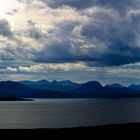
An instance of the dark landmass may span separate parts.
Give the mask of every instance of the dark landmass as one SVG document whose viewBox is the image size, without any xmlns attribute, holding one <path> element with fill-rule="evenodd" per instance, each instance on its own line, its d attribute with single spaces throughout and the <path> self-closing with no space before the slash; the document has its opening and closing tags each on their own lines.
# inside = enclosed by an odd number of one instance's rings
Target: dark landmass
<svg viewBox="0 0 140 140">
<path fill-rule="evenodd" d="M 114 84 L 109 84 L 105 85 L 105 87 L 114 88 L 126 88 L 126 86 L 124 86 L 118 83 L 112 83 Z"/>
<path fill-rule="evenodd" d="M 79 130 L 84 132 L 88 131 L 89 132 L 93 131 L 92 132 L 99 130 L 106 130 L 111 129 L 109 130 L 115 129 L 113 130 L 118 129 L 118 132 L 120 128 L 123 128 L 124 130 L 127 129 L 132 129 L 139 128 L 140 130 L 140 123 L 139 122 L 137 123 L 128 123 L 116 124 L 112 124 L 104 125 L 96 126 L 82 127 L 68 128 L 62 128 L 58 129 L 60 128 L 56 129 L 58 128 L 54 129 L 56 128 L 52 129 L 54 128 L 50 129 L 46 129 L 48 128 L 44 129 L 43 128 L 41 129 L 42 128 L 38 129 L 33 129 L 35 130 L 39 130 L 54 131 L 58 131 L 59 132 L 64 131 L 68 132 L 66 131 L 78 131 Z"/>
<path fill-rule="evenodd" d="M 110 99 L 129 98 L 136 98 L 140 97 L 140 90 L 136 90 L 129 87 L 121 86 L 122 85 L 116 83 L 114 84 L 104 86 L 100 84 L 100 83 L 96 81 L 92 81 L 81 84 L 76 83 L 69 81 L 59 81 L 61 82 L 55 81 L 49 82 L 45 80 L 43 80 L 41 81 L 36 82 L 28 81 L 16 82 L 10 81 L 0 82 L 0 97 L 20 98 L 99 98 Z M 38 86 L 37 87 L 37 88 L 34 87 Z"/>
<path fill-rule="evenodd" d="M 34 82 L 32 81 L 28 81 L 27 80 L 19 82 L 22 83 L 24 85 L 34 89 L 41 89 L 42 91 L 42 89 L 46 90 L 44 89 L 50 90 L 61 91 L 63 92 L 78 88 L 82 85 L 81 84 L 74 82 L 73 82 L 69 80 L 59 81 L 54 80 L 51 82 L 50 82 L 46 80 L 42 80 Z"/>
<path fill-rule="evenodd" d="M 140 91 L 137 91 L 127 87 L 118 87 L 120 88 L 114 87 L 112 89 L 112 85 L 111 87 L 107 86 L 106 88 L 106 86 L 102 86 L 99 82 L 95 81 L 91 81 L 86 83 L 82 85 L 80 85 L 82 86 L 78 88 L 71 91 L 72 92 L 79 95 L 79 96 L 84 97 L 102 98 L 109 98 L 113 99 L 120 98 L 125 98 L 140 97 Z"/>
<path fill-rule="evenodd" d="M 52 134 L 59 135 L 71 138 L 72 136 L 72 138 L 76 136 L 79 138 L 94 139 L 99 139 L 99 138 L 103 139 L 111 137 L 111 139 L 113 139 L 119 137 L 122 139 L 123 137 L 121 136 L 125 136 L 125 140 L 126 138 L 127 137 L 132 136 L 133 140 L 135 137 L 138 138 L 140 137 L 139 133 L 140 127 L 140 123 L 127 123 L 125 124 L 119 124 L 105 125 L 101 126 L 85 127 L 70 128 L 58 129 L 40 129 L 40 134 Z M 38 130 L 33 130 L 33 132 L 36 132 Z"/>
<path fill-rule="evenodd" d="M 129 86 L 129 88 L 140 91 L 140 85 L 133 84 Z"/>
<path fill-rule="evenodd" d="M 50 136 L 50 138 L 56 138 L 56 136 L 61 136 L 61 138 L 64 137 L 65 139 L 76 138 L 76 137 L 79 138 L 94 139 L 105 138 L 106 136 L 109 137 L 114 138 L 112 139 L 119 137 L 117 136 L 121 136 L 122 139 L 122 135 L 126 136 L 132 135 L 134 140 L 135 135 L 136 136 L 139 136 L 140 123 L 128 123 L 124 124 L 116 124 L 99 126 L 87 127 L 68 128 L 54 129 L 1 129 L 0 131 L 1 137 L 3 133 L 4 135 L 4 138 L 7 136 L 10 136 L 11 134 L 15 137 L 16 136 L 18 136 L 18 138 L 22 136 L 22 138 L 29 136 L 37 138 L 44 138 L 44 136 Z M 4 134 L 8 134 L 9 135 L 6 135 Z M 57 138 L 58 140 L 58 137 Z"/>
<path fill-rule="evenodd" d="M 0 101 L 34 101 L 32 99 L 28 99 L 20 98 L 16 98 L 12 97 L 14 98 L 10 97 L 0 97 Z"/>
</svg>

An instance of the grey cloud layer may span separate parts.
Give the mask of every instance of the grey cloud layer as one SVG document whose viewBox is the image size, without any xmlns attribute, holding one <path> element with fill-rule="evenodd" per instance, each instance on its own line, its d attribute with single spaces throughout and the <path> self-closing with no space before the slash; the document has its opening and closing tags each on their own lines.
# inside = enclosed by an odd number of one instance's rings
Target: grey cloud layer
<svg viewBox="0 0 140 140">
<path fill-rule="evenodd" d="M 18 0 L 16 1 L 21 2 L 19 7 L 16 7 L 4 13 L 0 20 L 0 80 L 21 80 L 26 79 L 35 80 L 46 79 L 51 80 L 55 79 L 60 80 L 68 79 L 81 82 L 82 81 L 97 80 L 104 83 L 112 82 L 116 81 L 124 84 L 128 84 L 136 82 L 139 82 L 140 76 L 139 72 L 140 64 L 140 9 L 140 0 Z"/>
</svg>

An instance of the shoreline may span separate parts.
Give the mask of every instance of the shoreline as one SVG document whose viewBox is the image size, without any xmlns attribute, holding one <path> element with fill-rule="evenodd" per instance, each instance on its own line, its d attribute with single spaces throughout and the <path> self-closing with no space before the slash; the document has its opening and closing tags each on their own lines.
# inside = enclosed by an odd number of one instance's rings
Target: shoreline
<svg viewBox="0 0 140 140">
<path fill-rule="evenodd" d="M 97 137 L 99 138 L 100 137 L 102 138 L 103 136 L 112 137 L 119 136 L 119 134 L 122 138 L 122 135 L 129 136 L 129 135 L 133 135 L 133 132 L 135 135 L 139 135 L 140 126 L 140 122 L 136 123 L 132 123 L 116 124 L 107 125 L 97 126 L 84 127 L 66 128 L 46 128 L 28 129 L 0 129 L 0 134 L 4 134 L 5 137 L 5 134 L 10 134 L 14 135 L 14 136 L 18 134 L 18 135 L 21 134 L 25 136 L 29 135 L 36 136 L 51 136 L 52 139 L 52 136 L 57 136 L 55 135 L 62 136 L 66 137 L 64 136 L 72 137 L 72 138 L 76 136 L 83 138 L 84 137 L 94 138 Z M 113 134 L 115 135 L 112 135 Z"/>
<path fill-rule="evenodd" d="M 68 128 L 52 129 L 45 128 L 31 129 L 0 129 L 1 138 L 2 137 L 6 138 L 7 137 L 11 139 L 13 136 L 13 138 L 17 137 L 18 139 L 22 137 L 23 138 L 31 137 L 36 139 L 38 136 L 39 140 L 41 138 L 52 138 L 56 139 L 56 136 L 60 136 L 60 138 L 68 139 L 79 138 L 84 139 L 82 138 L 89 139 L 94 139 L 96 140 L 96 138 L 99 139 L 105 138 L 103 139 L 107 138 L 105 137 L 113 139 L 118 137 L 122 139 L 122 136 L 125 136 L 125 138 L 129 136 L 132 136 L 132 138 L 137 137 L 135 138 L 139 137 L 140 123 L 125 123 L 123 124 L 115 124 L 99 126 L 83 127 Z"/>
<path fill-rule="evenodd" d="M 8 129 L 0 129 L 1 130 L 19 130 L 19 131 L 25 130 L 29 131 L 27 130 L 34 130 L 34 131 L 38 130 L 53 131 L 59 131 L 63 130 L 61 131 L 66 130 L 66 131 L 75 130 L 91 130 L 106 129 L 111 129 L 126 128 L 140 128 L 140 122 L 133 122 L 135 123 L 131 122 L 133 123 L 126 123 L 110 124 L 102 125 L 90 126 L 86 126 L 72 127 L 56 128 L 26 128 L 28 129 L 24 128 L 16 128 L 10 129 L 12 128 Z"/>
</svg>

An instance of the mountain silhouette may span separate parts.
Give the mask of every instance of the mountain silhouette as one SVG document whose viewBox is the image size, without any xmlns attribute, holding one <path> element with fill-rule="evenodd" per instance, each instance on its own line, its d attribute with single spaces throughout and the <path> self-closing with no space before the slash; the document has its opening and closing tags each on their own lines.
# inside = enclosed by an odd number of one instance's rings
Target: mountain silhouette
<svg viewBox="0 0 140 140">
<path fill-rule="evenodd" d="M 90 93 L 94 91 L 98 92 L 99 91 L 103 89 L 103 87 L 99 82 L 95 81 L 91 81 L 89 82 L 88 82 L 84 84 L 80 85 L 82 86 L 78 88 L 73 90 L 72 91 L 76 93 Z"/>
<path fill-rule="evenodd" d="M 140 91 L 135 90 L 128 87 L 120 86 L 113 87 L 113 88 L 109 86 L 102 86 L 99 82 L 95 81 L 91 81 L 86 83 L 80 84 L 75 83 L 70 81 L 56 81 L 50 82 L 43 80 L 36 82 L 28 81 L 20 82 L 16 82 L 10 81 L 0 82 L 0 97 L 3 98 L 7 97 L 8 98 L 52 98 L 125 98 L 136 97 L 140 97 Z M 43 85 L 45 89 L 36 89 L 31 87 L 36 85 L 41 86 Z M 46 88 L 49 87 L 54 88 L 51 90 Z M 61 89 L 66 87 L 67 88 L 63 90 L 65 91 L 61 91 Z M 28 83 L 28 86 L 24 85 Z M 58 87 L 60 88 L 58 91 Z M 62 86 L 61 88 L 59 87 Z M 30 83 L 30 87 L 29 86 Z"/>
<path fill-rule="evenodd" d="M 21 81 L 22 85 L 23 83 L 24 85 L 34 89 L 47 89 L 57 91 L 63 91 L 63 92 L 74 89 L 80 87 L 80 84 L 73 82 L 69 80 L 59 81 L 54 80 L 51 82 L 50 82 L 46 80 L 43 80 L 35 82 L 29 81 Z"/>
<path fill-rule="evenodd" d="M 114 84 L 109 84 L 105 85 L 105 87 L 116 88 L 124 88 L 126 87 L 118 83 L 112 83 Z"/>
<path fill-rule="evenodd" d="M 0 97 L 9 97 L 24 98 L 52 98 L 56 97 L 57 98 L 61 97 L 62 98 L 67 96 L 68 95 L 64 93 L 59 91 L 43 90 L 41 90 L 33 89 L 22 84 L 18 82 L 6 81 L 4 82 L 0 82 Z"/>
<path fill-rule="evenodd" d="M 140 91 L 140 85 L 133 84 L 128 87 L 134 90 Z"/>
<path fill-rule="evenodd" d="M 72 90 L 73 93 L 76 93 L 83 97 L 90 97 L 105 98 L 119 98 L 140 97 L 140 92 L 137 91 L 129 88 L 127 87 L 121 86 L 113 87 L 113 88 L 109 86 L 102 86 L 99 82 L 95 81 L 90 81 L 92 82 L 88 82 L 84 84 L 79 88 Z"/>
</svg>

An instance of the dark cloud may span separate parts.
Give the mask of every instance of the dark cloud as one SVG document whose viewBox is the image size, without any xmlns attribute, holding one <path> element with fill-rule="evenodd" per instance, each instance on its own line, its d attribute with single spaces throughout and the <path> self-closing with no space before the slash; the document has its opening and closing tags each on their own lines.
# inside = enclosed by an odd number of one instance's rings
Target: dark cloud
<svg viewBox="0 0 140 140">
<path fill-rule="evenodd" d="M 11 37 L 12 35 L 12 33 L 10 25 L 8 21 L 4 19 L 1 19 L 0 22 L 0 34 L 6 37 Z"/>
<path fill-rule="evenodd" d="M 119 11 L 120 12 L 124 12 L 130 9 L 134 9 L 139 8 L 140 1 L 138 0 L 128 0 L 130 1 L 126 0 L 116 0 L 118 1 L 110 0 L 94 0 L 92 1 L 96 2 L 97 5 L 104 7 L 115 9 Z"/>
<path fill-rule="evenodd" d="M 37 40 L 42 40 L 40 39 L 44 38 L 45 35 L 42 33 L 40 29 L 33 27 L 29 28 L 25 33 L 26 34 L 30 37 Z"/>
<path fill-rule="evenodd" d="M 99 14 L 98 12 L 92 17 L 90 19 L 86 24 L 82 26 L 81 31 L 81 35 L 85 36 L 87 39 L 91 40 L 96 39 L 100 42 L 102 42 L 106 46 L 105 53 L 101 55 L 101 58 L 96 62 L 102 65 L 120 65 L 137 62 L 140 61 L 140 58 L 138 54 L 140 53 L 140 47 L 137 41 L 139 38 L 140 29 L 139 25 L 140 19 L 140 14 L 131 14 L 128 16 L 121 17 L 118 13 L 114 14 L 110 12 L 109 13 L 105 13 L 105 11 L 99 11 Z"/>
<path fill-rule="evenodd" d="M 45 62 L 52 63 L 57 63 L 76 62 L 80 62 L 80 61 L 84 62 L 89 66 L 118 66 L 131 63 L 135 63 L 140 61 L 140 55 L 139 57 L 140 52 L 140 48 L 136 47 L 133 47 L 133 48 L 125 46 L 126 52 L 125 52 L 121 50 L 117 50 L 117 52 L 110 50 L 110 52 L 106 53 L 104 53 L 95 48 L 82 48 L 82 49 L 79 47 L 73 48 L 73 45 L 77 45 L 76 44 L 75 44 L 71 45 L 71 42 L 65 42 L 67 41 L 60 43 L 59 42 L 55 42 L 51 45 L 50 46 L 46 46 L 46 49 L 44 49 L 38 53 L 35 53 L 34 61 L 36 62 L 47 63 Z"/>
<path fill-rule="evenodd" d="M 95 0 L 50 0 L 52 1 L 48 0 L 41 0 L 44 2 L 49 6 L 53 8 L 56 8 L 67 5 L 73 7 L 81 9 L 92 6 L 92 5 L 94 1 Z"/>
<path fill-rule="evenodd" d="M 94 52 L 93 51 L 92 49 L 81 49 L 79 46 L 79 44 L 76 45 L 79 47 L 74 47 L 72 46 L 77 44 L 72 44 L 72 42 L 70 41 L 64 41 L 64 40 L 61 42 L 57 42 L 59 41 L 53 42 L 51 45 L 47 46 L 46 44 L 46 48 L 41 51 L 35 55 L 34 60 L 36 62 L 40 62 L 47 63 L 45 62 L 52 63 L 64 63 L 69 62 L 86 61 L 91 61 L 95 60 L 95 57 L 90 56 L 90 53 Z"/>
<path fill-rule="evenodd" d="M 50 0 L 52 1 L 48 0 L 41 0 L 44 2 L 49 6 L 52 8 L 58 8 L 64 6 L 68 6 L 73 7 L 78 9 L 82 9 L 89 8 L 93 6 L 98 6 L 112 8 L 117 9 L 121 11 L 125 11 L 126 9 L 137 8 L 138 8 L 138 4 L 140 4 L 140 1 L 138 0 L 116 0 L 118 1 L 110 0 Z"/>
<path fill-rule="evenodd" d="M 140 61 L 140 55 L 139 57 L 140 49 L 139 47 L 131 47 L 123 46 L 125 47 L 125 51 L 120 50 L 122 49 L 119 50 L 119 48 L 116 52 L 116 50 L 111 50 L 110 48 L 110 52 L 106 53 L 101 56 L 101 58 L 98 58 L 97 61 L 93 62 L 88 62 L 87 65 L 91 66 L 95 66 L 95 64 L 99 66 L 120 66 L 126 64 L 135 63 Z M 122 45 L 121 47 L 123 47 Z"/>
</svg>

